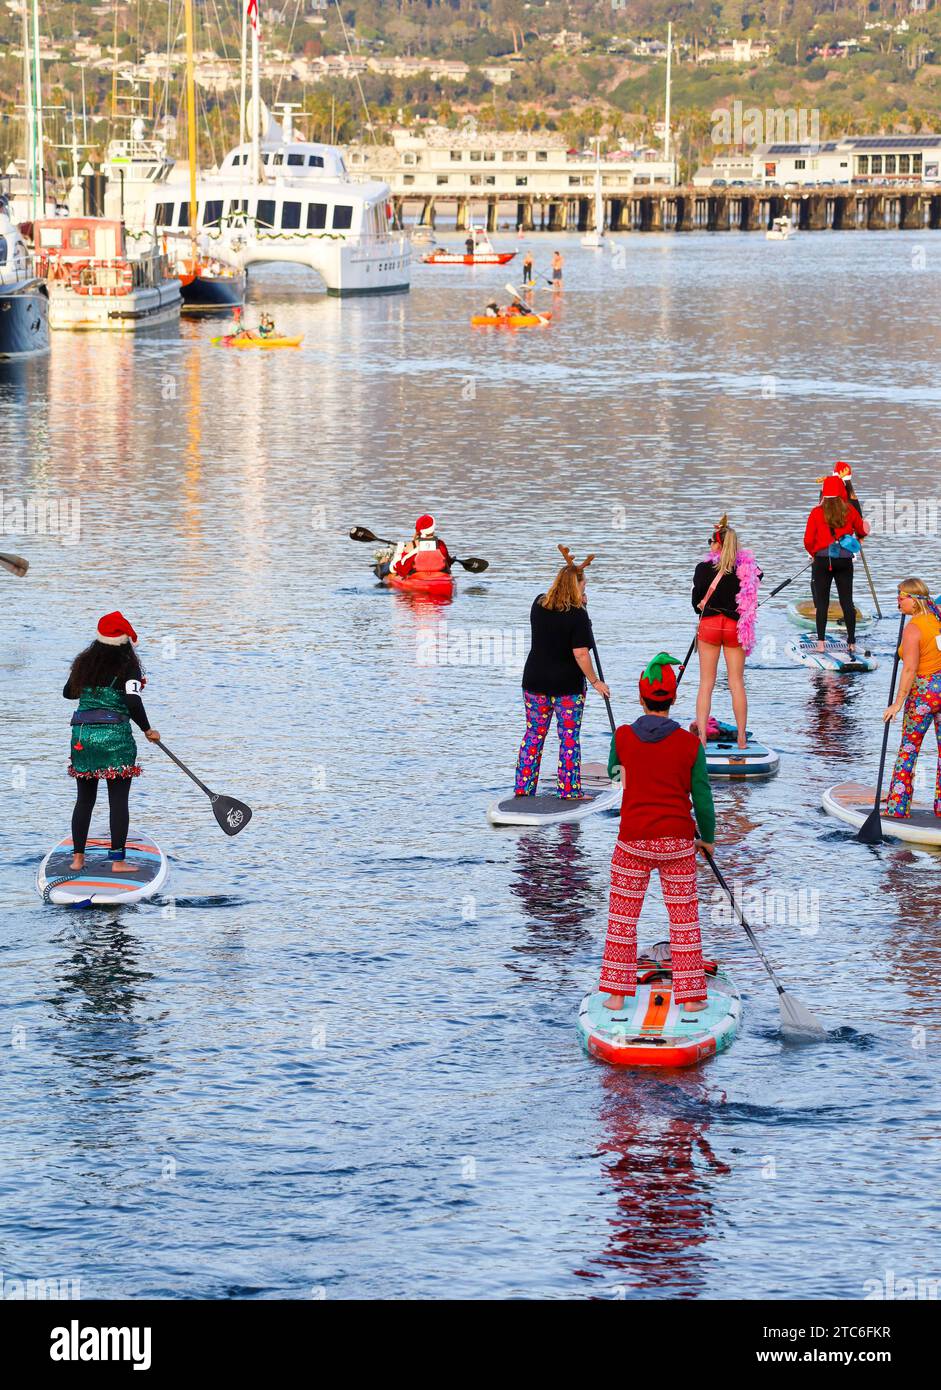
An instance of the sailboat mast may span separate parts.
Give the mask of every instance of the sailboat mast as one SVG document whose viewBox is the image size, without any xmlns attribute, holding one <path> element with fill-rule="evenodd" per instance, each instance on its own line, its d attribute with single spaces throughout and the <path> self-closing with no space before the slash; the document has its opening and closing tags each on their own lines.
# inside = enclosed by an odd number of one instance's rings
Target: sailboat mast
<svg viewBox="0 0 941 1390">
<path fill-rule="evenodd" d="M 595 230 L 601 235 L 604 231 L 604 211 L 602 191 L 601 152 L 601 136 L 596 138 L 595 204 Z"/>
<path fill-rule="evenodd" d="M 197 149 L 194 63 L 193 10 L 192 0 L 185 0 L 186 68 L 186 88 L 188 136 L 189 184 L 190 195 L 189 202 L 189 228 L 192 245 L 192 253 L 195 260 L 195 245 L 197 218 Z"/>
<path fill-rule="evenodd" d="M 669 161 L 671 157 L 671 133 L 670 129 L 671 115 L 671 71 L 672 49 L 672 22 L 668 23 L 666 75 L 665 120 L 664 143 L 664 161 Z"/>
<path fill-rule="evenodd" d="M 259 22 L 258 10 L 256 5 L 254 22 L 252 28 L 252 180 L 255 185 L 261 182 L 260 134 L 261 113 L 260 108 L 260 63 L 258 26 Z"/>
<path fill-rule="evenodd" d="M 35 137 L 34 154 L 36 173 L 36 194 L 38 198 L 40 217 L 45 215 L 44 135 L 43 131 L 41 75 L 39 47 L 39 23 L 38 0 L 33 0 L 33 38 L 34 72 L 33 82 L 35 123 Z"/>
<path fill-rule="evenodd" d="M 36 220 L 36 193 L 34 139 L 35 135 L 32 94 L 31 61 L 31 47 L 29 29 L 29 8 L 24 2 L 22 12 L 23 28 L 24 90 L 25 156 L 29 173 L 29 183 L 31 203 L 31 219 Z"/>
</svg>

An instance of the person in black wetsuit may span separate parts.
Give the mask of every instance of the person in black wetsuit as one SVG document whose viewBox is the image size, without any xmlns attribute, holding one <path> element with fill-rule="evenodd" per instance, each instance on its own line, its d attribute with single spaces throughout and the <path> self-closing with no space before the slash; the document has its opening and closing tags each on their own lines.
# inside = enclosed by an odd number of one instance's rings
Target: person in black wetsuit
<svg viewBox="0 0 941 1390">
<path fill-rule="evenodd" d="M 73 871 L 84 867 L 86 843 L 100 779 L 107 780 L 111 834 L 109 856 L 113 873 L 133 871 L 134 865 L 126 863 L 126 844 L 129 825 L 129 793 L 132 779 L 142 771 L 136 760 L 137 749 L 129 724 L 133 720 L 152 743 L 160 740 L 159 732 L 151 727 L 139 693 L 146 681 L 134 647 L 137 635 L 130 623 L 117 611 L 100 619 L 96 639 L 74 659 L 62 696 L 80 703 L 71 720 L 71 761 L 68 773 L 76 779 L 77 798 L 72 818 Z"/>
</svg>

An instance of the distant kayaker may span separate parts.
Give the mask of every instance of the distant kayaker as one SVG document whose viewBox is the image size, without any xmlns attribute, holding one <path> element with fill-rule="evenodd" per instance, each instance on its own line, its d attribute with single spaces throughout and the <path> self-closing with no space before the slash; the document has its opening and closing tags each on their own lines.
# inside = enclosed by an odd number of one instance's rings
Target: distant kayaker
<svg viewBox="0 0 941 1390">
<path fill-rule="evenodd" d="M 414 536 L 397 549 L 391 560 L 390 568 L 393 573 L 403 578 L 417 572 L 422 573 L 449 572 L 454 561 L 445 543 L 436 537 L 436 522 L 430 514 L 424 514 L 416 520 Z"/>
<path fill-rule="evenodd" d="M 72 817 L 73 871 L 83 868 L 87 838 L 100 779 L 107 781 L 110 819 L 110 848 L 108 854 L 114 873 L 133 872 L 134 864 L 125 862 L 129 817 L 129 793 L 132 779 L 140 774 L 136 745 L 129 725 L 132 720 L 152 743 L 160 740 L 159 732 L 151 727 L 139 693 L 146 681 L 134 647 L 138 634 L 120 612 L 113 612 L 100 619 L 95 640 L 74 659 L 63 693 L 64 698 L 80 702 L 72 718 L 70 775 L 76 779 L 77 800 Z"/>
<path fill-rule="evenodd" d="M 527 250 L 522 263 L 523 277 L 523 285 L 529 285 L 533 283 L 533 278 L 534 258 L 531 251 Z"/>
<path fill-rule="evenodd" d="M 860 542 L 872 529 L 856 508 L 850 506 L 843 479 L 835 474 L 825 478 L 822 487 L 822 501 L 810 512 L 805 530 L 804 547 L 813 559 L 811 585 L 816 612 L 817 650 L 824 651 L 832 584 L 835 580 L 847 635 L 847 644 L 851 653 L 855 650 L 856 613 L 853 592 L 853 557 L 860 551 Z"/>
<path fill-rule="evenodd" d="M 557 546 L 565 561 L 547 592 L 537 596 L 531 607 L 531 648 L 523 670 L 522 686 L 527 728 L 519 750 L 515 779 L 515 796 L 531 796 L 536 794 L 543 747 L 554 714 L 560 741 L 556 786 L 560 798 L 575 799 L 581 798 L 581 765 L 580 732 L 587 682 L 603 697 L 610 697 L 609 687 L 595 674 L 590 655 L 595 641 L 586 607 L 587 587 L 584 574 L 594 557 L 590 555 L 578 565 L 565 546 Z"/>
<path fill-rule="evenodd" d="M 552 274 L 553 288 L 560 290 L 563 288 L 563 257 L 561 252 L 557 250 L 553 253 L 552 262 Z"/>
<path fill-rule="evenodd" d="M 488 302 L 485 311 L 488 317 L 501 317 L 501 310 L 498 301 L 494 299 Z"/>
<path fill-rule="evenodd" d="M 751 551 L 740 548 L 737 533 L 728 525 L 728 517 L 724 514 L 713 532 L 707 557 L 697 565 L 693 578 L 692 605 L 700 615 L 697 637 L 699 664 L 699 685 L 696 704 L 696 728 L 701 742 L 706 745 L 712 701 L 720 654 L 724 653 L 739 749 L 747 745 L 747 698 L 744 676 L 745 662 L 754 645 L 758 587 L 762 574 Z"/>
<path fill-rule="evenodd" d="M 475 243 L 473 235 L 471 234 L 466 238 L 465 247 L 467 255 L 473 256 L 475 251 Z"/>
<path fill-rule="evenodd" d="M 941 606 L 931 598 L 927 585 L 919 578 L 908 578 L 898 586 L 898 611 L 910 616 L 899 651 L 903 664 L 897 699 L 885 711 L 883 720 L 890 721 L 904 709 L 901 744 L 887 798 L 886 815 L 905 819 L 911 814 L 915 766 L 925 735 L 933 723 L 938 744 L 938 759 L 934 789 L 934 815 L 941 818 Z"/>
<path fill-rule="evenodd" d="M 258 333 L 261 338 L 268 338 L 275 335 L 275 323 L 272 316 L 264 312 L 260 317 Z"/>
<path fill-rule="evenodd" d="M 633 724 L 618 727 L 612 741 L 609 773 L 619 766 L 624 789 L 618 838 L 612 859 L 608 926 L 599 989 L 609 996 L 604 1006 L 618 1012 L 636 992 L 637 925 L 653 868 L 657 868 L 670 923 L 670 963 L 675 1001 L 688 1013 L 705 1008 L 707 994 L 699 926 L 696 848 L 714 849 L 715 813 L 704 752 L 699 740 L 670 717 L 669 711 L 676 698 L 677 684 L 673 666 L 681 665 L 679 659 L 661 651 L 645 668 L 638 684 L 642 714 Z"/>
</svg>

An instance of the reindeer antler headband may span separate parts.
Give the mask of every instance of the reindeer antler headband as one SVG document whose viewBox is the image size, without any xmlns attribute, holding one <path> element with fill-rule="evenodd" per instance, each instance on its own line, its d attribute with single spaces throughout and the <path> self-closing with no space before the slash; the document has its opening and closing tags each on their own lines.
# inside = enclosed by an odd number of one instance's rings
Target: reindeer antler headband
<svg viewBox="0 0 941 1390">
<path fill-rule="evenodd" d="M 560 543 L 557 548 L 562 555 L 568 569 L 575 571 L 579 579 L 583 578 L 584 571 L 592 562 L 594 558 L 594 554 L 589 554 L 580 565 L 574 559 L 568 547 Z"/>
</svg>

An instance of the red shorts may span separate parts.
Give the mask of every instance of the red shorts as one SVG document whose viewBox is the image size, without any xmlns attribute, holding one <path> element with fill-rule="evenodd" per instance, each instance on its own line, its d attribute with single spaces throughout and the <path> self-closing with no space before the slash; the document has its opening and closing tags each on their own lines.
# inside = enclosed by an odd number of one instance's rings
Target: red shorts
<svg viewBox="0 0 941 1390">
<path fill-rule="evenodd" d="M 701 618 L 698 633 L 699 640 L 718 647 L 737 647 L 741 645 L 737 632 L 737 625 L 735 620 L 723 615 L 712 615 Z"/>
</svg>

